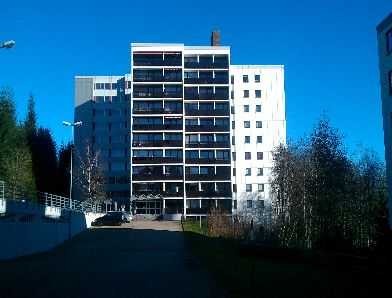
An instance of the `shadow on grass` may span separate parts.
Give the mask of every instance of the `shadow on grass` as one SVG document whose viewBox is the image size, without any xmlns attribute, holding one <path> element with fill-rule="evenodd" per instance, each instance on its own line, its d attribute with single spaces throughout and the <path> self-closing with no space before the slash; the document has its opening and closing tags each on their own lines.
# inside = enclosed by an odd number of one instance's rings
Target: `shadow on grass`
<svg viewBox="0 0 392 298">
<path fill-rule="evenodd" d="M 387 266 L 376 266 L 372 264 L 360 262 L 349 262 L 343 257 L 329 257 L 308 252 L 292 251 L 286 254 L 284 250 L 279 251 L 270 247 L 263 252 L 248 251 L 244 250 L 239 241 L 219 238 L 209 238 L 198 228 L 185 226 L 184 230 L 186 246 L 206 269 L 213 275 L 219 285 L 227 291 L 229 297 L 241 298 L 248 297 L 373 297 L 379 297 L 384 292 L 388 290 L 388 278 L 389 274 Z"/>
</svg>

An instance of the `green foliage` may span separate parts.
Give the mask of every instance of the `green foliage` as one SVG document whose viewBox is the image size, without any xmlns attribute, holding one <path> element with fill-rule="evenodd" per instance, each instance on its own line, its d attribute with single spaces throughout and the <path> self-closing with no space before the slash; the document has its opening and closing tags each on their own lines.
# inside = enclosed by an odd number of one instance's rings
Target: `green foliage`
<svg viewBox="0 0 392 298">
<path fill-rule="evenodd" d="M 349 249 L 375 246 L 377 235 L 377 217 L 385 207 L 386 195 L 384 166 L 376 157 L 374 153 L 364 152 L 359 161 L 355 162 L 350 159 L 343 148 L 342 138 L 336 130 L 332 128 L 327 119 L 322 119 L 318 124 L 309 138 L 293 145 L 278 147 L 274 154 L 274 162 L 272 186 L 275 224 L 275 228 L 283 246 L 293 247 L 332 249 Z"/>
</svg>

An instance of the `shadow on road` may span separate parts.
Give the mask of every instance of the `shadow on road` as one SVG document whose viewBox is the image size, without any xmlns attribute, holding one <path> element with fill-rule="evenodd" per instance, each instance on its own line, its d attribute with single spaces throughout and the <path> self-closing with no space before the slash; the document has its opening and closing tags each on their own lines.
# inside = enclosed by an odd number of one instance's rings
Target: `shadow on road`
<svg viewBox="0 0 392 298">
<path fill-rule="evenodd" d="M 89 230 L 80 234 L 52 251 L 5 262 L 0 262 L 0 297 L 106 297 L 217 297 L 216 290 L 206 273 L 195 263 L 188 261 L 191 257 L 186 251 L 184 243 L 184 236 L 182 232 L 153 229 L 111 228 L 100 228 Z"/>
</svg>

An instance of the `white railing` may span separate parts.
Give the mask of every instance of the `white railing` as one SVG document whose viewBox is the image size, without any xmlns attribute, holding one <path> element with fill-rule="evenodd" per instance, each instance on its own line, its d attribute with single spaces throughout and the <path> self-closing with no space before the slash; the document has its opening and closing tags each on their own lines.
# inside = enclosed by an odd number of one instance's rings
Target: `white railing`
<svg viewBox="0 0 392 298">
<path fill-rule="evenodd" d="M 90 202 L 87 201 L 71 200 L 69 198 L 56 195 L 48 193 L 40 193 L 40 197 L 43 201 L 46 206 L 55 207 L 57 207 L 63 209 L 73 210 L 85 212 L 101 212 L 103 207 L 99 204 L 94 204 Z"/>
<path fill-rule="evenodd" d="M 0 199 L 4 200 L 5 198 L 5 183 L 4 181 L 0 181 Z"/>
</svg>

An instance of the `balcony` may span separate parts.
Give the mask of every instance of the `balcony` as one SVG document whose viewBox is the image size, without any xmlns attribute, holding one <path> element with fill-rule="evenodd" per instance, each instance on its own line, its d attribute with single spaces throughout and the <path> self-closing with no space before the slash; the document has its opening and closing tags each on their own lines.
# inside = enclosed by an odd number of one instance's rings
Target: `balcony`
<svg viewBox="0 0 392 298">
<path fill-rule="evenodd" d="M 182 141 L 168 140 L 154 140 L 152 141 L 133 141 L 132 144 L 133 147 L 182 147 Z"/>
<path fill-rule="evenodd" d="M 164 95 L 163 91 L 146 92 L 144 91 L 134 91 L 133 93 L 133 97 L 136 98 L 163 98 L 164 96 Z"/>
<path fill-rule="evenodd" d="M 228 61 L 223 61 L 211 62 L 213 61 L 207 62 L 189 62 L 185 61 L 184 63 L 184 67 L 190 69 L 228 69 L 229 67 L 229 65 Z"/>
<path fill-rule="evenodd" d="M 182 130 L 183 126 L 182 125 L 168 124 L 150 124 L 152 125 L 144 124 L 133 124 L 133 130 L 146 130 L 150 131 L 155 130 L 159 131 L 160 130 Z"/>
<path fill-rule="evenodd" d="M 183 158 L 177 157 L 179 158 L 173 157 L 133 157 L 132 160 L 133 164 L 157 164 L 176 163 L 181 163 L 183 162 Z"/>
<path fill-rule="evenodd" d="M 133 182 L 134 181 L 145 181 L 164 180 L 181 180 L 183 179 L 183 175 L 179 174 L 158 173 L 157 173 L 153 173 L 149 174 L 140 174 L 132 175 Z"/>
<path fill-rule="evenodd" d="M 185 78 L 184 81 L 185 84 L 228 84 L 229 82 L 229 78 L 214 78 L 210 77 L 212 78 Z"/>
<path fill-rule="evenodd" d="M 230 173 L 226 174 L 216 174 L 212 173 L 210 174 L 193 174 L 187 173 L 186 176 L 186 180 L 191 181 L 215 181 L 230 180 L 231 178 L 231 177 Z"/>
<path fill-rule="evenodd" d="M 201 191 L 187 190 L 186 192 L 186 196 L 190 198 L 197 197 L 231 197 L 232 195 L 231 191 Z"/>
<path fill-rule="evenodd" d="M 185 130 L 186 128 L 186 132 L 206 132 L 204 131 L 213 132 L 217 132 L 230 131 L 230 126 L 228 125 L 224 126 L 218 125 L 186 125 Z"/>
<path fill-rule="evenodd" d="M 189 142 L 191 143 L 186 143 L 186 148 L 230 148 L 230 142 Z"/>
<path fill-rule="evenodd" d="M 219 109 L 205 110 L 191 109 L 187 109 L 185 110 L 185 114 L 188 116 L 229 116 L 230 114 L 230 112 L 228 108 L 226 109 Z"/>
<path fill-rule="evenodd" d="M 181 53 L 177 53 L 163 54 L 162 52 L 148 53 L 135 52 L 133 56 L 133 65 L 136 66 L 182 66 L 182 57 Z"/>
<path fill-rule="evenodd" d="M 161 108 L 160 108 L 134 108 L 133 111 L 134 114 L 181 114 L 183 113 L 182 109 Z"/>
<path fill-rule="evenodd" d="M 225 160 L 221 159 L 211 158 L 186 158 L 186 163 L 191 164 L 230 164 L 230 159 Z"/>
</svg>

